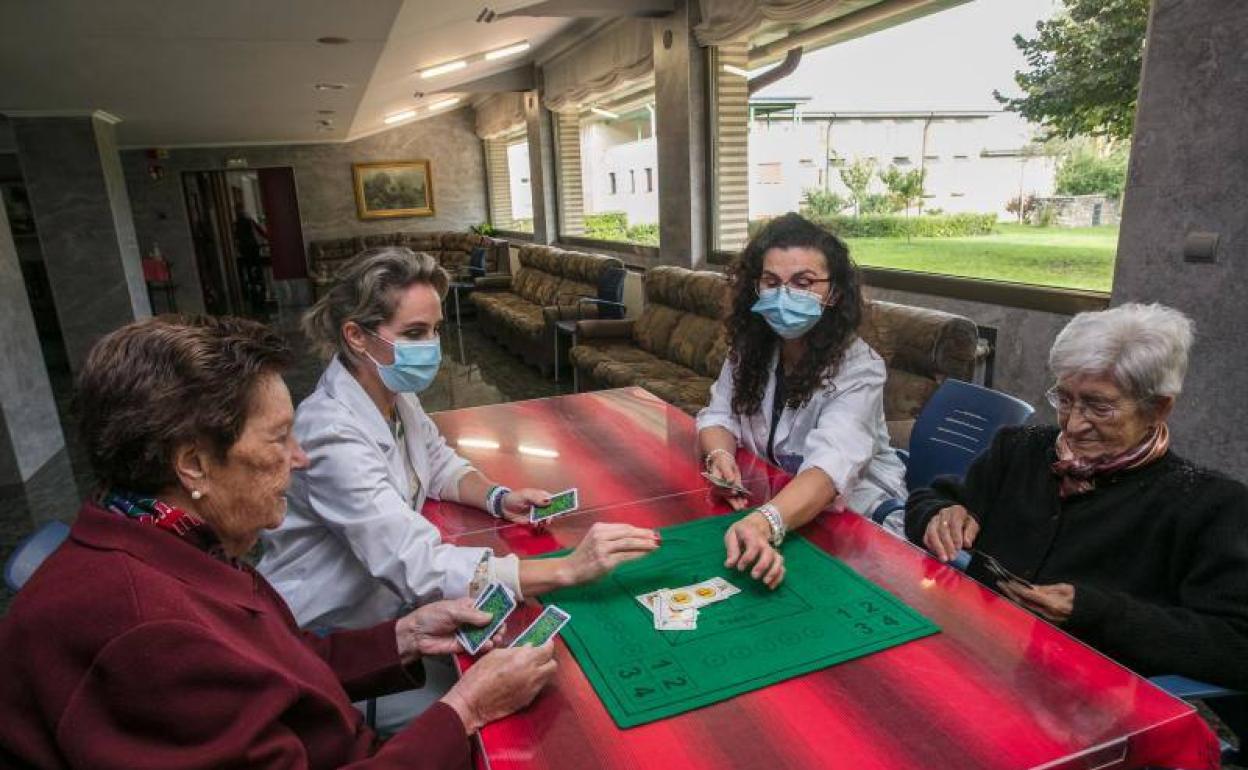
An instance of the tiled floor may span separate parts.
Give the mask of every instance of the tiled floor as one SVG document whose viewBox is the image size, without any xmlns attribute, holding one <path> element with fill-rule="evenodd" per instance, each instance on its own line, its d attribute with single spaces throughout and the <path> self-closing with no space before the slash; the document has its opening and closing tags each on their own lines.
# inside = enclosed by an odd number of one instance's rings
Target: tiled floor
<svg viewBox="0 0 1248 770">
<path fill-rule="evenodd" d="M 550 396 L 572 391 L 567 377 L 559 385 L 544 377 L 479 332 L 473 321 L 465 319 L 462 330 L 449 323 L 443 334 L 444 363 L 435 382 L 420 398 L 428 412 Z M 53 372 L 52 379 L 68 444 L 67 450 L 56 456 L 24 486 L 0 487 L 0 563 L 4 562 L 18 542 L 43 523 L 52 519 L 72 520 L 82 497 L 89 493 L 94 484 L 68 408 L 72 384 L 67 371 Z M 313 390 L 324 366 L 310 351 L 298 325 L 298 313 L 289 311 L 275 315 L 270 321 L 296 346 L 298 362 L 285 376 L 296 405 Z M 13 594 L 4 586 L 0 588 L 0 616 L 6 611 Z"/>
</svg>

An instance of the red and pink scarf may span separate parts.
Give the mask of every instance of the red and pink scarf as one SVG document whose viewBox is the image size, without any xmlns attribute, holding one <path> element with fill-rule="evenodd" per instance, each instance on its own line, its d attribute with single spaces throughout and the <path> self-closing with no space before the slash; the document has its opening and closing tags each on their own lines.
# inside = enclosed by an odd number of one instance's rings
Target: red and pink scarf
<svg viewBox="0 0 1248 770">
<path fill-rule="evenodd" d="M 1122 453 L 1101 458 L 1087 459 L 1076 457 L 1070 448 L 1063 432 L 1058 435 L 1055 447 L 1058 460 L 1050 466 L 1059 481 L 1059 494 L 1061 498 L 1089 492 L 1095 489 L 1098 477 L 1106 477 L 1121 471 L 1137 468 L 1155 462 L 1167 453 L 1169 446 L 1169 434 L 1167 425 L 1163 423 L 1150 430 L 1138 445 Z"/>
<path fill-rule="evenodd" d="M 98 498 L 100 505 L 110 511 L 142 524 L 166 531 L 214 557 L 231 564 L 235 561 L 227 556 L 222 545 L 216 535 L 203 519 L 193 513 L 166 503 L 150 495 L 141 495 L 114 488 L 103 491 Z"/>
</svg>

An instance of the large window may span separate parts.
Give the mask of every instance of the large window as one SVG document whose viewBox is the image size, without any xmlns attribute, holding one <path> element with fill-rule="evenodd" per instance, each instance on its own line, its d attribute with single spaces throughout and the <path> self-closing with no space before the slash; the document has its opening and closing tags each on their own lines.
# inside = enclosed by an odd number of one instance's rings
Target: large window
<svg viewBox="0 0 1248 770">
<path fill-rule="evenodd" d="M 533 204 L 530 177 L 529 150 L 527 135 L 507 144 L 507 154 L 508 178 L 511 212 L 511 231 L 533 233 Z"/>
<path fill-rule="evenodd" d="M 652 89 L 647 86 L 635 86 L 611 98 L 601 99 L 579 113 L 578 119 L 583 222 L 582 237 L 657 247 L 659 241 L 659 202 L 654 170 L 658 167 Z"/>
<path fill-rule="evenodd" d="M 1001 107 L 992 92 L 1014 93 L 1013 73 L 1027 66 L 1012 39 L 1056 12 L 1050 0 L 1019 0 L 1013 3 L 973 1 L 846 42 L 807 47 L 795 71 L 750 94 L 747 82 L 779 62 L 750 60 L 750 44 L 719 46 L 714 71 L 716 248 L 733 252 L 770 217 L 798 210 L 843 235 L 861 265 L 1099 291 L 1110 290 L 1117 239 L 1118 200 L 1111 186 L 1102 194 L 1071 195 L 1059 169 L 1073 157 L 1109 157 L 1115 149 L 1081 143 L 1078 150 L 1043 141 L 1043 130 Z"/>
</svg>

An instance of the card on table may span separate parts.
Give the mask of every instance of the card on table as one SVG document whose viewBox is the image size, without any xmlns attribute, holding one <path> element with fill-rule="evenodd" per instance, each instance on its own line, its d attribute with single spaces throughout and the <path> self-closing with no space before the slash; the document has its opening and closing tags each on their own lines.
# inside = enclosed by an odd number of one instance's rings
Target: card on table
<svg viewBox="0 0 1248 770">
<path fill-rule="evenodd" d="M 570 615 L 555 605 L 548 605 L 535 620 L 514 639 L 510 646 L 515 647 L 526 645 L 533 646 L 541 646 L 556 635 L 570 619 Z"/>
<path fill-rule="evenodd" d="M 750 496 L 749 490 L 739 483 L 734 483 L 713 474 L 703 471 L 700 475 L 714 485 L 722 489 L 729 490 L 740 495 L 748 497 Z"/>
<path fill-rule="evenodd" d="M 497 631 L 502 624 L 517 606 L 517 602 L 508 589 L 500 583 L 492 583 L 481 592 L 474 604 L 475 608 L 491 615 L 491 620 L 484 626 L 462 625 L 457 633 L 457 638 L 469 654 L 475 655 L 480 649 Z"/>
<path fill-rule="evenodd" d="M 542 506 L 531 506 L 530 511 L 530 522 L 535 523 L 546 521 L 555 517 L 569 513 L 579 508 L 579 494 L 577 488 L 572 488 L 551 496 L 549 504 Z"/>
</svg>

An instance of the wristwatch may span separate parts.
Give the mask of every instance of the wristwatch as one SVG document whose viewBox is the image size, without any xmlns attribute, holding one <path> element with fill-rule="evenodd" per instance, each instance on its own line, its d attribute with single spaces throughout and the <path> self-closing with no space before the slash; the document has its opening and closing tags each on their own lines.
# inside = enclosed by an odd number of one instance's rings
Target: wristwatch
<svg viewBox="0 0 1248 770">
<path fill-rule="evenodd" d="M 765 518 L 771 529 L 771 533 L 770 541 L 773 547 L 779 547 L 785 538 L 786 530 L 784 522 L 777 508 L 771 503 L 766 503 L 755 510 Z"/>
</svg>

